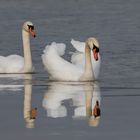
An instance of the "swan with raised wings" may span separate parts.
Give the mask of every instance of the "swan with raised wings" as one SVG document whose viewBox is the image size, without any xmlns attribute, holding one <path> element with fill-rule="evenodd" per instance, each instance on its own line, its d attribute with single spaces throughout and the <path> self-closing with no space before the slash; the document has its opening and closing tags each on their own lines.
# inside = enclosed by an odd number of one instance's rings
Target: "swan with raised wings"
<svg viewBox="0 0 140 140">
<path fill-rule="evenodd" d="M 35 34 L 34 27 L 33 23 L 29 21 L 26 21 L 23 25 L 22 29 L 22 33 L 23 45 L 24 57 L 20 56 L 15 54 L 11 55 L 4 57 L 6 56 L 0 56 L 0 73 L 31 73 L 33 70 L 31 54 L 30 45 L 30 39 L 29 35 L 30 33 L 33 37 L 37 36 Z"/>
<path fill-rule="evenodd" d="M 75 42 L 71 42 L 78 52 L 73 53 L 71 60 L 71 63 L 67 61 L 61 57 L 64 54 L 66 45 L 62 43 L 57 43 L 53 42 L 51 45 L 47 45 L 42 56 L 42 60 L 45 67 L 49 75 L 49 78 L 52 80 L 67 81 L 92 81 L 97 79 L 99 73 L 100 65 L 99 45 L 99 44 L 96 38 L 92 37 L 90 38 L 88 38 L 86 42 L 82 44 L 80 49 L 80 46 L 76 46 L 77 43 Z"/>
</svg>

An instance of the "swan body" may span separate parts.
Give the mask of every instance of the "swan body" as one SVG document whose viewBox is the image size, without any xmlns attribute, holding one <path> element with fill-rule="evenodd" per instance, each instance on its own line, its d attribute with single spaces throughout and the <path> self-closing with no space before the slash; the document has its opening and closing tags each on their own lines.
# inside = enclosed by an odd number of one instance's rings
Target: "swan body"
<svg viewBox="0 0 140 140">
<path fill-rule="evenodd" d="M 49 78 L 53 80 L 66 81 L 92 81 L 97 79 L 99 73 L 100 65 L 99 45 L 99 44 L 97 40 L 98 39 L 91 37 L 93 38 L 88 38 L 86 42 L 85 43 L 81 43 L 73 40 L 71 42 L 73 46 L 77 49 L 77 52 L 72 53 L 71 62 L 66 61 L 66 60 L 61 57 L 65 52 L 65 48 L 66 48 L 65 44 L 61 43 L 57 43 L 53 42 L 51 45 L 47 45 L 42 56 L 42 60 L 45 67 L 45 68 L 49 74 Z M 93 54 L 91 57 L 91 52 L 93 52 Z M 97 49 L 98 51 L 95 50 Z M 93 57 L 94 54 L 94 59 Z"/>
<path fill-rule="evenodd" d="M 35 37 L 34 26 L 32 23 L 33 22 L 28 21 L 23 24 L 22 33 L 23 45 L 24 57 L 20 56 L 15 54 L 11 55 L 4 57 L 6 56 L 0 56 L 0 73 L 29 73 L 33 71 L 32 61 L 31 54 L 30 45 L 29 34 L 30 34 L 34 37 Z"/>
<path fill-rule="evenodd" d="M 71 58 L 71 62 L 66 61 L 66 60 L 61 57 L 65 52 L 65 48 L 66 48 L 65 44 L 61 43 L 57 43 L 53 42 L 51 45 L 47 45 L 42 56 L 42 60 L 45 67 L 49 75 L 49 78 L 52 80 L 67 81 L 91 81 L 96 80 L 96 79 L 98 76 L 100 65 L 99 46 L 97 39 L 93 38 L 88 38 L 86 42 L 79 45 L 75 45 L 78 43 L 74 42 L 71 42 L 73 45 L 77 50 L 77 52 L 73 53 Z M 91 52 L 93 52 L 93 55 L 91 55 Z M 96 53 L 96 49 L 98 50 Z M 93 71 L 96 70 L 97 72 Z M 94 54 L 94 58 L 93 56 Z"/>
</svg>

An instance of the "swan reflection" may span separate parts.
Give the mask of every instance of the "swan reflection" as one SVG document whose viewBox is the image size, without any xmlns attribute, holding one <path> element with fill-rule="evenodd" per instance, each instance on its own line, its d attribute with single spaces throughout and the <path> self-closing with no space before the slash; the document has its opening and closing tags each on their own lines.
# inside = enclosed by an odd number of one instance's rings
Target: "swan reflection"
<svg viewBox="0 0 140 140">
<path fill-rule="evenodd" d="M 34 122 L 36 118 L 37 112 L 37 108 L 35 107 L 36 108 L 31 108 L 31 104 L 32 90 L 32 85 L 31 81 L 32 79 L 32 75 L 28 74 L 23 75 L 25 76 L 24 79 L 25 77 L 24 86 L 24 118 L 26 123 L 26 127 L 29 128 L 34 128 Z"/>
<path fill-rule="evenodd" d="M 37 112 L 37 108 L 35 107 L 36 108 L 31 108 L 31 104 L 32 88 L 32 75 L 30 74 L 7 74 L 3 75 L 5 74 L 0 74 L 1 81 L 0 82 L 0 91 L 1 91 L 5 93 L 7 93 L 7 91 L 10 91 L 10 95 L 12 93 L 19 93 L 16 91 L 22 91 L 24 87 L 24 101 L 23 114 L 27 129 L 28 128 L 33 128 L 34 126 L 34 122 L 36 118 Z M 22 81 L 20 81 L 21 85 L 17 84 L 19 79 Z M 7 83 L 11 83 L 12 84 L 7 84 Z M 23 80 L 24 82 L 24 83 L 22 82 Z"/>
<path fill-rule="evenodd" d="M 70 101 L 68 100 L 72 101 L 72 107 L 70 108 L 74 108 L 72 116 L 73 120 L 74 119 L 88 118 L 89 125 L 92 126 L 97 126 L 99 123 L 101 113 L 100 108 L 100 101 L 101 103 L 100 92 L 99 83 L 97 82 L 94 83 L 90 82 L 85 82 L 81 83 L 77 82 L 76 83 L 68 82 L 50 82 L 48 86 L 48 89 L 45 94 L 43 101 L 43 106 L 46 110 L 47 112 L 47 116 L 50 117 L 55 118 L 60 117 L 64 117 L 68 116 L 68 110 L 65 104 L 63 103 L 67 100 Z"/>
</svg>

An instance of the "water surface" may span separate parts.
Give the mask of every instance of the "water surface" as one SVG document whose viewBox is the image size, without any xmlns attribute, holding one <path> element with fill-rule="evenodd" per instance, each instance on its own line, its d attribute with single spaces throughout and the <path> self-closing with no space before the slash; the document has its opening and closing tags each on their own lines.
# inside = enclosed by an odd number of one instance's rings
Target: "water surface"
<svg viewBox="0 0 140 140">
<path fill-rule="evenodd" d="M 140 28 L 140 17 L 139 10 L 140 4 L 139 0 L 106 0 L 102 2 L 95 0 L 40 0 L 23 0 L 25 1 L 11 0 L 7 1 L 1 0 L 0 3 L 0 55 L 18 54 L 22 56 L 22 49 L 21 28 L 24 21 L 31 20 L 35 25 L 37 35 L 37 39 L 31 39 L 31 45 L 33 61 L 36 71 L 36 73 L 31 75 L 0 75 L 0 138 L 4 140 L 27 139 L 82 139 L 107 139 L 112 140 L 125 139 L 129 140 L 134 139 L 138 140 L 140 136 L 139 131 L 139 121 L 140 115 L 139 111 L 140 91 L 140 69 L 139 60 L 140 48 L 139 46 L 140 42 L 139 38 Z M 70 56 L 69 51 L 75 51 L 70 44 L 71 37 L 80 41 L 84 41 L 91 36 L 95 36 L 99 39 L 102 59 L 101 70 L 99 80 L 93 83 L 63 82 L 49 81 L 47 72 L 45 72 L 41 61 L 41 55 L 46 45 L 54 41 L 57 42 L 64 42 L 67 46 L 66 53 L 64 56 L 65 59 L 70 60 Z M 100 118 L 96 119 L 92 116 L 92 111 L 96 100 L 98 100 L 100 104 L 101 114 Z M 37 116 L 35 120 L 31 120 L 29 111 L 37 106 Z M 91 123 L 91 118 L 93 118 L 93 123 Z"/>
</svg>

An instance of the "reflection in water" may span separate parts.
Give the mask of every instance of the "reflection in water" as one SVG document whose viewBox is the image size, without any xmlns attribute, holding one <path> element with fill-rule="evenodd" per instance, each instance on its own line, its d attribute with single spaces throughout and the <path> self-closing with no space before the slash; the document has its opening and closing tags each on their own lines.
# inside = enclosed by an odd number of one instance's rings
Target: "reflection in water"
<svg viewBox="0 0 140 140">
<path fill-rule="evenodd" d="M 10 78 L 14 80 L 23 79 L 24 78 L 23 74 L 16 74 L 12 73 L 14 74 L 0 74 L 0 78 Z"/>
<path fill-rule="evenodd" d="M 30 83 L 32 79 L 32 75 L 28 74 L 23 75 L 25 76 L 24 89 L 24 118 L 26 123 L 26 127 L 29 128 L 34 128 L 34 122 L 36 118 L 37 114 L 37 108 L 32 108 L 31 110 L 31 103 L 32 89 L 32 83 Z"/>
<path fill-rule="evenodd" d="M 49 86 L 49 89 L 46 91 L 43 102 L 43 106 L 46 110 L 47 112 L 47 116 L 50 117 L 56 118 L 59 117 L 63 117 L 67 116 L 67 109 L 65 105 L 63 104 L 65 100 L 72 100 L 72 105 L 74 108 L 74 113 L 72 117 L 75 119 L 86 117 L 88 118 L 89 124 L 91 126 L 98 126 L 100 118 L 100 91 L 98 82 L 93 83 L 91 82 L 76 83 L 62 82 L 51 82 Z"/>
<path fill-rule="evenodd" d="M 32 75 L 30 74 L 0 74 L 0 78 L 2 79 L 3 78 L 5 79 L 3 80 L 1 80 L 2 85 L 1 83 L 0 86 L 0 91 L 6 90 L 15 91 L 22 90 L 23 86 L 24 88 L 24 111 L 23 115 L 24 113 L 24 118 L 26 123 L 26 127 L 29 128 L 33 128 L 34 126 L 34 122 L 36 118 L 37 114 L 37 108 L 31 108 L 31 104 L 32 88 L 32 82 L 31 84 L 32 79 Z M 11 84 L 11 82 L 16 83 L 12 81 L 14 80 L 18 80 L 20 79 L 24 79 L 24 86 L 23 84 L 21 85 L 14 84 L 8 85 L 10 84 L 5 83 L 5 81 L 7 82 L 8 80 Z M 7 78 L 6 81 L 5 78 L 6 78 Z M 16 82 L 17 84 L 17 81 Z"/>
<path fill-rule="evenodd" d="M 0 84 L 0 91 L 7 90 L 14 91 L 18 91 L 22 90 L 23 86 L 24 85 L 6 85 Z"/>
<path fill-rule="evenodd" d="M 101 112 L 100 109 L 100 92 L 99 85 L 96 81 L 96 83 L 93 83 L 93 86 L 91 83 L 85 84 L 84 88 L 86 99 L 86 114 L 89 119 L 89 125 L 92 126 L 98 126 L 101 113 L 99 112 Z"/>
<path fill-rule="evenodd" d="M 6 90 L 9 91 L 18 91 L 22 90 L 23 86 L 23 84 L 19 85 L 19 83 L 17 83 L 17 80 L 19 80 L 23 78 L 23 75 L 21 74 L 0 74 L 0 91 Z"/>
<path fill-rule="evenodd" d="M 48 115 L 46 116 L 55 118 L 60 117 L 64 117 L 68 116 L 68 109 L 66 100 L 68 101 L 72 101 L 70 105 L 70 109 L 72 113 L 72 118 L 75 119 L 84 118 L 86 117 L 90 126 L 98 126 L 100 118 L 101 113 L 100 110 L 100 91 L 98 82 L 92 83 L 94 82 L 49 82 L 47 83 L 48 87 L 48 90 L 47 90 L 43 100 L 43 106 L 46 110 Z M 15 90 L 19 89 L 20 91 L 24 86 L 24 105 L 23 112 L 24 118 L 26 125 L 27 128 L 34 128 L 34 125 L 37 114 L 37 108 L 32 108 L 31 106 L 32 100 L 31 102 L 32 94 L 32 75 L 28 74 L 22 74 L 22 76 L 24 80 L 24 85 L 10 85 L 0 86 L 0 90 L 7 89 Z"/>
</svg>

